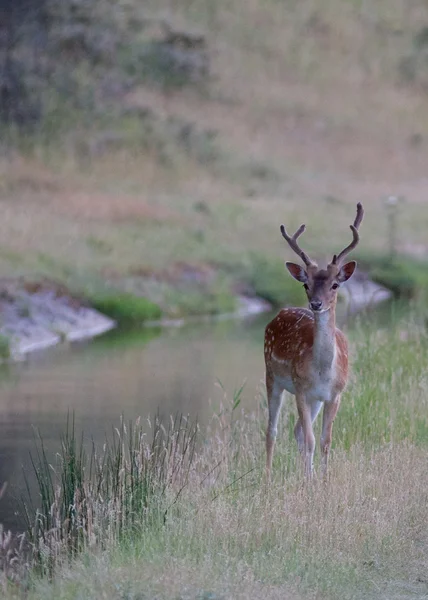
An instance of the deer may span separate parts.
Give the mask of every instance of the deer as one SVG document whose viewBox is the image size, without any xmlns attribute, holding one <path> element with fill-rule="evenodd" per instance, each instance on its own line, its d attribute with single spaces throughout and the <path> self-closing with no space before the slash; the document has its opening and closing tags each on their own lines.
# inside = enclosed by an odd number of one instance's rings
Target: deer
<svg viewBox="0 0 428 600">
<path fill-rule="evenodd" d="M 277 433 L 277 427 L 285 390 L 295 396 L 298 418 L 294 430 L 294 434 L 303 463 L 305 477 L 312 478 L 315 447 L 313 424 L 323 406 L 322 430 L 320 442 L 321 454 L 321 472 L 326 477 L 334 422 L 348 378 L 348 342 L 343 332 L 336 327 L 336 308 L 338 289 L 354 275 L 357 263 L 353 260 L 344 264 L 344 259 L 359 243 L 359 229 L 364 213 L 363 205 L 358 202 L 356 218 L 350 227 L 354 239 L 338 255 L 334 255 L 326 269 L 321 269 L 300 247 L 297 240 L 306 228 L 302 224 L 293 236 L 289 236 L 283 224 L 279 229 L 290 247 L 300 258 L 304 266 L 286 261 L 286 267 L 293 278 L 304 285 L 310 308 L 283 308 L 265 328 L 264 354 L 266 369 L 266 387 L 268 406 L 268 423 L 266 435 L 266 467 L 267 481 L 270 481 L 273 454 Z"/>
</svg>

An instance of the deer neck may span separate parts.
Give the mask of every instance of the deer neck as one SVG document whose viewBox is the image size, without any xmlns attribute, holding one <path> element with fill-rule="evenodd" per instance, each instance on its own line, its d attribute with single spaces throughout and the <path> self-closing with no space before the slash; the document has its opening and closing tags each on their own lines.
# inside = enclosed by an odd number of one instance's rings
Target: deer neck
<svg viewBox="0 0 428 600">
<path fill-rule="evenodd" d="M 314 331 L 313 354 L 314 367 L 320 374 L 331 369 L 335 358 L 336 350 L 336 334 L 335 311 L 335 305 L 328 310 L 321 313 L 314 313 Z"/>
</svg>

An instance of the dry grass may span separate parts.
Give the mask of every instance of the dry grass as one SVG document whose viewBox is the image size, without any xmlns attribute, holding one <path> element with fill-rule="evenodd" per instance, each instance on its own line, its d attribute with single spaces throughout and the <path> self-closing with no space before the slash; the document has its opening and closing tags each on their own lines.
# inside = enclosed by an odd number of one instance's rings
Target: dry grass
<svg viewBox="0 0 428 600">
<path fill-rule="evenodd" d="M 144 437 L 137 436 L 134 447 L 123 430 L 117 444 L 119 461 L 112 460 L 111 450 L 99 454 L 99 463 L 107 466 L 98 496 L 85 468 L 77 502 L 70 504 L 78 527 L 81 553 L 70 562 L 69 537 L 61 537 L 58 525 L 46 530 L 42 545 L 46 550 L 41 565 L 55 567 L 53 581 L 31 575 L 27 599 L 111 598 L 257 598 L 377 599 L 400 600 L 425 597 L 427 590 L 428 521 L 426 368 L 428 341 L 422 317 L 414 314 L 406 321 L 375 334 L 370 326 L 353 336 L 354 375 L 335 424 L 333 457 L 328 481 L 316 478 L 309 484 L 304 482 L 293 436 L 295 411 L 291 401 L 284 407 L 270 488 L 266 488 L 264 477 L 264 433 L 267 413 L 262 403 L 257 413 L 241 411 L 238 393 L 216 416 L 195 453 L 180 454 L 173 443 L 159 454 L 149 451 Z M 144 463 L 154 475 L 160 465 L 162 496 L 152 492 L 144 510 L 137 509 L 141 498 L 132 491 L 132 467 L 144 474 Z M 48 551 L 50 535 L 56 542 L 53 553 Z M 14 588 L 5 584 L 9 597 L 13 599 Z M 119 495 L 110 484 L 117 478 Z M 53 515 L 60 498 L 55 496 Z M 77 497 L 70 487 L 68 494 Z M 91 515 L 91 528 L 86 526 Z"/>
<path fill-rule="evenodd" d="M 295 473 L 288 477 L 285 487 L 279 475 L 269 491 L 249 475 L 234 485 L 216 485 L 220 495 L 213 494 L 213 484 L 206 480 L 201 486 L 201 475 L 193 481 L 164 527 L 136 532 L 120 546 L 99 554 L 90 552 L 71 564 L 62 566 L 52 584 L 38 580 L 28 598 L 142 598 L 146 597 L 215 598 L 326 598 L 422 598 L 426 592 L 427 550 L 428 537 L 426 527 L 427 518 L 426 451 L 405 442 L 366 455 L 361 447 L 356 447 L 348 454 L 336 452 L 329 483 L 318 481 L 306 487 Z"/>
<path fill-rule="evenodd" d="M 354 202 L 362 200 L 368 209 L 364 229 L 364 248 L 369 252 L 385 249 L 387 235 L 383 199 L 391 193 L 406 197 L 400 221 L 400 248 L 406 252 L 425 256 L 428 210 L 425 198 L 426 163 L 425 154 L 428 126 L 425 90 L 416 82 L 404 82 L 400 75 L 400 62 L 414 50 L 413 39 L 428 18 L 426 4 L 419 0 L 409 7 L 405 0 L 384 1 L 373 4 L 329 0 L 321 9 L 316 2 L 290 3 L 232 0 L 192 2 L 163 0 L 147 3 L 147 13 L 155 18 L 164 16 L 185 26 L 199 26 L 207 35 L 213 63 L 213 79 L 204 95 L 192 88 L 166 92 L 147 86 L 133 91 L 123 102 L 127 107 L 148 109 L 156 120 L 150 140 L 144 140 L 146 124 L 132 118 L 119 123 L 112 117 L 111 130 L 125 135 L 122 146 L 93 157 L 88 151 L 99 137 L 97 130 L 77 130 L 57 148 L 37 147 L 32 158 L 14 157 L 0 161 L 0 201 L 2 208 L 0 273 L 53 272 L 58 278 L 87 280 L 113 269 L 120 277 L 137 268 L 160 271 L 180 259 L 192 264 L 241 265 L 251 260 L 251 250 L 269 257 L 280 256 L 283 250 L 277 224 L 285 220 L 291 228 L 306 220 L 311 229 L 306 242 L 310 250 L 330 254 L 346 240 Z M 173 123 L 191 123 L 197 132 L 215 130 L 214 155 L 207 159 L 205 143 L 189 150 L 177 139 Z"/>
<path fill-rule="evenodd" d="M 363 234 L 367 252 L 383 250 L 387 238 L 383 198 L 392 193 L 406 198 L 400 219 L 400 247 L 407 252 L 425 255 L 428 206 L 425 200 L 428 127 L 426 93 L 418 81 L 404 83 L 399 74 L 400 62 L 412 51 L 413 37 L 428 20 L 428 10 L 424 1 L 384 0 L 375 3 L 329 0 L 320 8 L 317 2 L 284 2 L 254 0 L 152 1 L 147 3 L 153 12 L 207 30 L 215 77 L 205 96 L 190 88 L 165 94 L 155 89 L 141 88 L 125 99 L 129 106 L 150 108 L 162 124 L 172 117 L 216 130 L 217 159 L 205 162 L 173 141 L 162 138 L 163 149 L 133 145 L 85 161 L 67 139 L 58 153 L 39 147 L 31 158 L 14 157 L 0 161 L 1 236 L 0 273 L 47 271 L 63 278 L 88 277 L 113 270 L 121 275 L 136 269 L 164 270 L 177 260 L 198 264 L 217 263 L 228 266 L 250 261 L 251 250 L 272 258 L 284 252 L 277 226 L 283 220 L 291 229 L 306 220 L 308 250 L 330 253 L 346 240 L 355 202 L 361 199 L 367 208 Z M 27 592 L 13 589 L 5 582 L 5 595 L 64 600 L 75 598 L 228 598 L 407 599 L 427 597 L 428 514 L 427 459 L 427 342 L 423 315 L 381 335 L 365 332 L 353 340 L 354 375 L 335 426 L 333 461 L 329 481 L 302 485 L 292 432 L 294 410 L 285 410 L 270 490 L 263 484 L 263 448 L 264 408 L 260 414 L 222 417 L 193 462 L 188 483 L 168 513 L 167 522 L 143 524 L 104 550 L 87 550 L 73 562 L 60 561 L 53 581 L 34 578 Z"/>
</svg>

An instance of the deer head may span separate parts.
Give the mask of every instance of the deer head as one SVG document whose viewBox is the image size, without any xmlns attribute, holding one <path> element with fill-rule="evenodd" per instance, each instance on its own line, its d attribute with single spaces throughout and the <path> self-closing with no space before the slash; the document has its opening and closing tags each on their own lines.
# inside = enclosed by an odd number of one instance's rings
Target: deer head
<svg viewBox="0 0 428 600">
<path fill-rule="evenodd" d="M 364 210 L 361 203 L 357 203 L 357 214 L 354 222 L 350 227 L 353 234 L 353 241 L 338 254 L 334 255 L 332 260 L 325 269 L 319 269 L 318 265 L 299 247 L 297 240 L 306 228 L 303 224 L 291 238 L 287 233 L 283 224 L 281 227 L 281 232 L 291 248 L 304 262 L 305 267 L 286 261 L 286 266 L 292 277 L 303 284 L 306 292 L 311 310 L 315 313 L 320 313 L 326 311 L 335 306 L 337 299 L 337 293 L 340 285 L 346 282 L 353 274 L 356 268 L 356 261 L 351 261 L 343 265 L 344 257 L 355 248 L 360 240 L 358 230 L 363 218 Z"/>
</svg>

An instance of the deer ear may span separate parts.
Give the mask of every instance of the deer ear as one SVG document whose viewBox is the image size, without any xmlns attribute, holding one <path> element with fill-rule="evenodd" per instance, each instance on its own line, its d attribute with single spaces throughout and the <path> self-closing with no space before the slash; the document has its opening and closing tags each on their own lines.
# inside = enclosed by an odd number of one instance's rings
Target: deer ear
<svg viewBox="0 0 428 600">
<path fill-rule="evenodd" d="M 293 278 L 300 282 L 305 283 L 307 283 L 308 279 L 308 277 L 306 271 L 299 265 L 294 263 L 288 262 L 286 262 L 286 267 Z"/>
<path fill-rule="evenodd" d="M 342 266 L 337 277 L 337 278 L 340 283 L 343 283 L 350 279 L 350 278 L 353 274 L 355 271 L 357 265 L 356 261 L 351 261 Z"/>
</svg>

